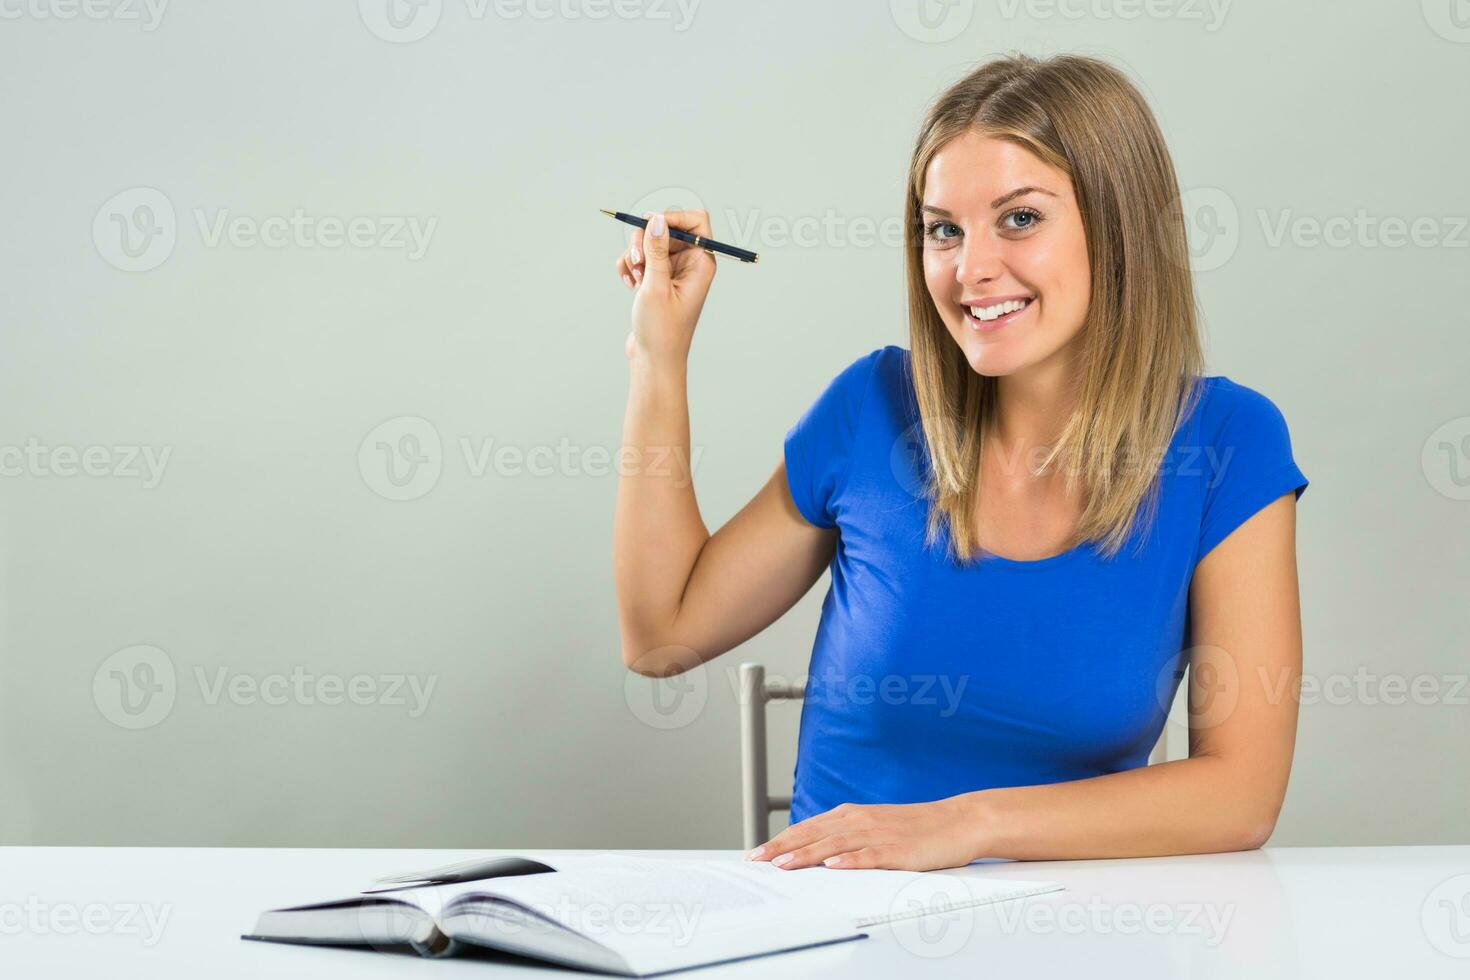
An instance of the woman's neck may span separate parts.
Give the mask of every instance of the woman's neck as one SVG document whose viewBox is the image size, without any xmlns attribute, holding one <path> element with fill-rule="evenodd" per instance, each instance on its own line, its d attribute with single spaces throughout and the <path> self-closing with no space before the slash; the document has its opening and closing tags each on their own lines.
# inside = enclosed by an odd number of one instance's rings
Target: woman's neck
<svg viewBox="0 0 1470 980">
<path fill-rule="evenodd" d="M 993 430 L 1002 448 L 1023 451 L 1031 446 L 1050 445 L 1056 441 L 1075 407 L 1076 399 L 1076 380 L 1074 366 L 1064 359 L 1057 358 L 1028 367 L 1023 371 L 997 378 L 997 409 Z"/>
</svg>

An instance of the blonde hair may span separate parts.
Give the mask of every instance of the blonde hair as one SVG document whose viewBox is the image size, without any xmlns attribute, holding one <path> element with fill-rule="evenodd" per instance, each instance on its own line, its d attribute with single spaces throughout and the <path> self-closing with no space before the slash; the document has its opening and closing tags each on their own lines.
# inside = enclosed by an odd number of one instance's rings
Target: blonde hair
<svg viewBox="0 0 1470 980">
<path fill-rule="evenodd" d="M 1069 492 L 1080 482 L 1086 506 L 1067 548 L 1093 540 L 1109 559 L 1124 545 L 1144 504 L 1146 526 L 1152 523 L 1157 505 L 1157 465 L 1178 426 L 1192 409 L 1204 363 L 1176 175 L 1161 133 L 1142 96 L 1119 70 L 1094 58 L 1066 54 L 1041 61 L 1018 54 L 986 63 L 941 94 L 927 113 L 912 155 L 905 208 L 905 249 L 914 389 L 930 457 L 928 543 L 947 524 L 955 559 L 966 563 L 980 553 L 972 521 L 978 494 L 982 442 L 995 419 L 997 379 L 976 374 L 949 333 L 929 293 L 924 274 L 922 205 L 926 170 L 934 155 L 953 138 L 971 131 L 1018 143 L 1071 178 L 1084 229 L 1091 279 L 1090 306 L 1077 340 L 1079 370 L 1076 407 L 1036 475 L 1063 468 Z"/>
</svg>

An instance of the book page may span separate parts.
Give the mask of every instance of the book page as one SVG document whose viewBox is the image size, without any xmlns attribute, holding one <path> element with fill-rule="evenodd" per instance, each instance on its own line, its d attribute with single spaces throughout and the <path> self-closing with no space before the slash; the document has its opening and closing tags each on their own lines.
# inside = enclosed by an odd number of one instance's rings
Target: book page
<svg viewBox="0 0 1470 980">
<path fill-rule="evenodd" d="M 492 946 L 496 939 L 530 940 L 539 927 L 494 908 L 493 902 L 512 902 L 546 921 L 586 937 L 617 954 L 637 972 L 651 972 L 860 937 L 848 918 L 821 906 L 799 902 L 757 880 L 733 874 L 718 862 L 639 858 L 604 853 L 575 862 L 555 874 L 531 875 L 417 889 L 416 903 L 456 912 L 456 922 Z"/>
<path fill-rule="evenodd" d="M 777 892 L 798 903 L 830 908 L 841 912 L 857 927 L 951 911 L 1063 889 L 1058 882 L 989 877 L 978 867 L 922 872 L 869 869 L 802 868 L 786 871 L 765 861 L 751 862 L 736 859 L 731 861 L 694 861 L 690 864 L 723 866 L 730 875 Z"/>
</svg>

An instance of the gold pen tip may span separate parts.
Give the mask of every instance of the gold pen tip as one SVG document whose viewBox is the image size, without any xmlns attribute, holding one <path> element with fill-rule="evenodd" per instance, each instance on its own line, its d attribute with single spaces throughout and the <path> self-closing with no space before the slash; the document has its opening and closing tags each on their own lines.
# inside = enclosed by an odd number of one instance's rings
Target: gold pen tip
<svg viewBox="0 0 1470 980">
<path fill-rule="evenodd" d="M 605 209 L 599 209 L 603 213 L 609 216 L 616 217 L 616 212 Z"/>
</svg>

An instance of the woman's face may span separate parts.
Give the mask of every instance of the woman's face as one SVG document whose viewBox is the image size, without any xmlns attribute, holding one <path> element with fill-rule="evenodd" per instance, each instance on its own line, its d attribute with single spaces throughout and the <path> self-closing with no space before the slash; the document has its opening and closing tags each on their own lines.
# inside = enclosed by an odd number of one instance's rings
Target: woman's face
<svg viewBox="0 0 1470 980">
<path fill-rule="evenodd" d="M 1079 334 L 1089 307 L 1090 280 L 1087 250 L 1080 212 L 1068 177 L 1016 143 L 969 132 L 946 143 L 927 166 L 922 213 L 924 271 L 929 293 L 948 329 L 974 371 L 992 377 L 1011 375 L 1044 363 L 1065 362 L 1064 348 Z"/>
</svg>

